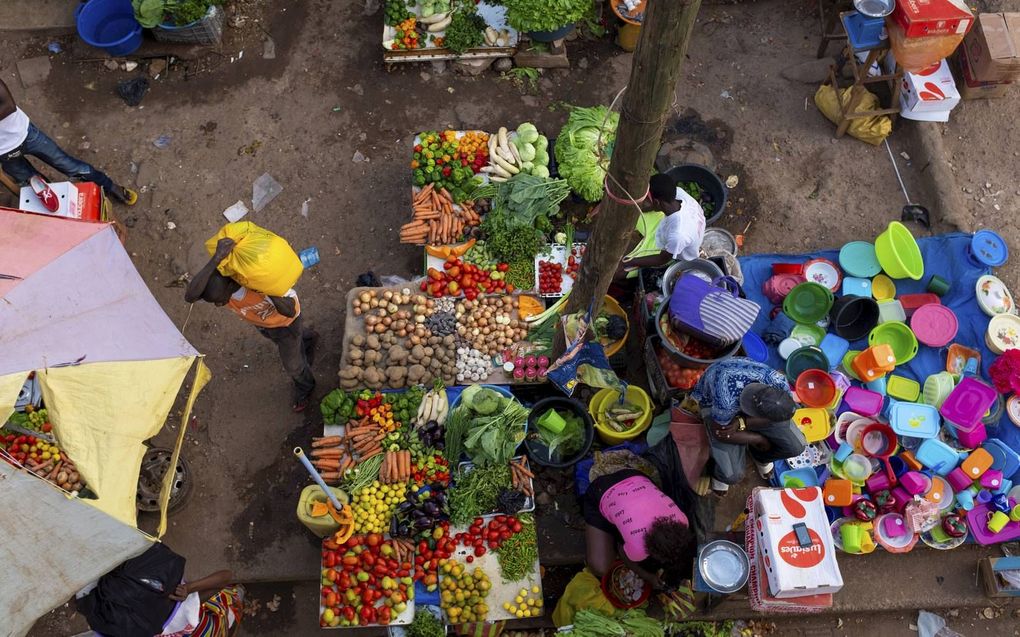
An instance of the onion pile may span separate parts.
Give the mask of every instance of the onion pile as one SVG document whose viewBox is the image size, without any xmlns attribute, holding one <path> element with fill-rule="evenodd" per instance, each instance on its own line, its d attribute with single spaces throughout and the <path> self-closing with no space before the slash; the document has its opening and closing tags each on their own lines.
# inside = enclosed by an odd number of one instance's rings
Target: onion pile
<svg viewBox="0 0 1020 637">
<path fill-rule="evenodd" d="M 457 304 L 456 313 L 459 323 L 457 333 L 476 350 L 493 356 L 527 337 L 527 330 L 524 324 L 516 319 L 511 318 L 514 310 L 514 298 L 510 296 L 490 296 L 473 300 L 465 300 Z"/>
</svg>

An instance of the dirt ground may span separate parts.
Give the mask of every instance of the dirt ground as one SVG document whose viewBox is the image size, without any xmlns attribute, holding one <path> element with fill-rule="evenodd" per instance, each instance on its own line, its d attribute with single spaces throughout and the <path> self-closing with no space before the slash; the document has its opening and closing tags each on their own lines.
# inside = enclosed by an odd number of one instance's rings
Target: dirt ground
<svg viewBox="0 0 1020 637">
<path fill-rule="evenodd" d="M 299 282 L 304 314 L 323 334 L 315 367 L 321 396 L 336 385 L 346 292 L 363 271 L 411 277 L 420 267 L 420 250 L 398 244 L 396 229 L 408 215 L 408 150 L 415 131 L 445 127 L 493 129 L 527 120 L 553 132 L 567 119 L 563 104 L 607 104 L 627 82 L 631 57 L 607 40 L 569 42 L 572 69 L 545 72 L 533 87 L 520 87 L 491 71 L 475 79 L 428 65 L 384 66 L 378 45 L 379 15 L 366 15 L 361 2 L 266 0 L 244 4 L 244 36 L 232 34 L 222 52 L 188 66 L 176 65 L 156 79 L 140 107 L 129 108 L 115 95 L 116 82 L 144 72 L 109 71 L 100 61 L 82 61 L 79 47 L 51 57 L 52 70 L 47 81 L 24 90 L 13 68 L 17 60 L 45 54 L 46 40 L 0 39 L 0 74 L 33 120 L 68 149 L 143 192 L 138 206 L 115 210 L 130 231 L 127 246 L 138 269 L 169 316 L 206 357 L 215 377 L 199 399 L 185 449 L 196 478 L 190 502 L 173 516 L 165 542 L 189 558 L 188 577 L 228 566 L 242 579 L 274 582 L 315 578 L 318 556 L 315 542 L 294 519 L 295 497 L 307 480 L 289 452 L 315 434 L 321 422 L 314 409 L 301 416 L 290 413 L 288 384 L 271 344 L 224 310 L 183 303 L 182 277 L 205 262 L 201 244 L 225 221 L 220 212 L 239 199 L 251 204 L 251 182 L 268 171 L 284 188 L 263 211 L 247 217 L 287 237 L 297 249 L 316 245 L 322 261 Z M 815 84 L 787 81 L 779 72 L 815 56 L 818 26 L 813 2 L 770 0 L 746 4 L 710 4 L 702 9 L 667 138 L 691 141 L 720 174 L 738 176 L 722 226 L 746 236 L 746 252 L 801 252 L 874 237 L 898 214 L 903 200 L 885 150 L 847 138 L 832 140 L 833 127 L 812 106 Z M 1006 222 L 1020 200 L 1015 167 L 1020 134 L 1014 125 L 1015 95 L 1000 101 L 962 103 L 944 129 L 944 141 L 975 226 L 991 226 L 1020 246 L 1020 226 Z M 900 161 L 909 192 L 922 203 L 929 197 L 918 161 Z M 902 130 L 914 125 L 900 120 L 890 141 L 895 152 L 915 153 Z M 173 417 L 155 443 L 169 445 L 178 428 Z M 265 37 L 274 40 L 275 59 L 263 58 Z M 252 634 L 312 634 L 280 628 Z M 1007 285 L 1016 283 L 1014 264 L 1005 269 Z M 156 520 L 143 516 L 141 527 L 151 531 Z M 153 144 L 161 135 L 170 137 L 166 149 Z M 936 219 L 935 233 L 951 229 Z"/>
</svg>

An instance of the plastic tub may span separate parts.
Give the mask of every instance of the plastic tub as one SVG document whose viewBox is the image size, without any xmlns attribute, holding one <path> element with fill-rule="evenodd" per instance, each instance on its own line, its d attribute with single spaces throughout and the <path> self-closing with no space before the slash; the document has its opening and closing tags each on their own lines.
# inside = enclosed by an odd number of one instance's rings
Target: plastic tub
<svg viewBox="0 0 1020 637">
<path fill-rule="evenodd" d="M 880 344 L 870 347 L 855 358 L 852 364 L 853 370 L 860 379 L 865 382 L 871 382 L 883 376 L 895 368 L 897 361 L 892 348 L 886 344 Z"/>
<path fill-rule="evenodd" d="M 912 402 L 916 401 L 920 395 L 921 387 L 917 381 L 898 375 L 890 375 L 887 379 L 887 392 L 889 396 L 903 401 Z"/>
<path fill-rule="evenodd" d="M 892 406 L 889 420 L 893 430 L 899 435 L 925 439 L 937 437 L 941 424 L 941 418 L 938 411 L 934 406 L 920 403 L 898 402 Z"/>
<path fill-rule="evenodd" d="M 989 316 L 994 316 L 999 314 L 1016 313 L 1016 306 L 1011 293 L 1000 279 L 992 275 L 982 275 L 978 280 L 975 287 L 975 295 L 979 306 L 983 312 Z"/>
<path fill-rule="evenodd" d="M 864 416 L 875 416 L 881 411 L 884 400 L 882 395 L 866 389 L 858 387 L 851 387 L 844 392 L 843 400 L 843 404 L 851 411 Z"/>
<path fill-rule="evenodd" d="M 918 341 L 912 330 L 904 323 L 899 322 L 881 323 L 870 332 L 868 341 L 870 346 L 885 344 L 892 348 L 896 361 L 896 365 L 904 365 L 914 358 L 918 350 Z"/>
<path fill-rule="evenodd" d="M 678 186 L 682 182 L 695 182 L 702 190 L 702 199 L 712 201 L 715 205 L 711 215 L 705 214 L 706 226 L 710 226 L 721 218 L 727 203 L 727 189 L 721 179 L 711 170 L 705 166 L 698 164 L 683 164 L 666 170 L 665 174 L 677 182 Z"/>
<path fill-rule="evenodd" d="M 900 301 L 895 299 L 878 302 L 879 312 L 879 324 L 894 322 L 905 322 L 908 317 Z"/>
<path fill-rule="evenodd" d="M 838 259 L 841 266 L 845 272 L 853 277 L 858 277 L 866 279 L 870 279 L 881 272 L 881 267 L 876 256 L 874 244 L 863 241 L 855 241 L 845 244 L 840 250 Z"/>
<path fill-rule="evenodd" d="M 949 307 L 939 304 L 932 303 L 920 306 L 911 316 L 910 327 L 920 342 L 931 347 L 942 347 L 950 343 L 956 336 L 959 326 L 956 314 Z"/>
<path fill-rule="evenodd" d="M 835 382 L 827 372 L 816 369 L 807 369 L 796 378 L 795 389 L 800 402 L 808 407 L 815 407 L 824 408 L 831 404 L 836 396 L 837 390 Z"/>
<path fill-rule="evenodd" d="M 791 383 L 795 383 L 798 377 L 804 372 L 811 369 L 820 370 L 826 373 L 830 368 L 829 363 L 821 349 L 813 346 L 806 346 L 798 349 L 791 354 L 787 359 L 785 367 L 786 376 Z"/>
<path fill-rule="evenodd" d="M 985 336 L 986 345 L 995 354 L 1003 354 L 1006 350 L 1020 347 L 1020 318 L 1016 315 L 1007 313 L 994 316 L 989 322 Z"/>
<path fill-rule="evenodd" d="M 948 372 L 939 372 L 929 376 L 925 381 L 922 393 L 922 399 L 925 403 L 940 408 L 955 386 L 955 380 L 953 375 Z"/>
<path fill-rule="evenodd" d="M 783 312 L 797 323 L 812 324 L 817 322 L 823 318 L 833 306 L 834 300 L 831 290 L 820 284 L 812 282 L 804 282 L 793 288 L 783 301 Z"/>
<path fill-rule="evenodd" d="M 924 273 L 924 263 L 917 243 L 910 231 L 900 222 L 895 221 L 890 223 L 886 230 L 877 237 L 875 243 L 877 258 L 884 272 L 892 278 L 920 280 Z"/>
<path fill-rule="evenodd" d="M 120 57 L 129 55 L 138 49 L 142 41 L 142 28 L 135 18 L 131 0 L 89 0 L 88 2 L 78 5 L 75 12 L 77 31 L 82 40 L 91 46 L 105 50 L 111 57 Z"/>
<path fill-rule="evenodd" d="M 826 334 L 819 344 L 819 348 L 823 351 L 830 364 L 830 369 L 835 368 L 843 359 L 849 350 L 849 342 L 845 339 L 834 334 Z"/>
<path fill-rule="evenodd" d="M 619 392 L 613 389 L 602 389 L 593 396 L 589 404 L 589 414 L 593 417 L 594 428 L 604 442 L 610 445 L 618 444 L 635 438 L 642 434 L 650 425 L 652 420 L 652 403 L 648 394 L 638 386 L 632 384 L 627 386 L 626 393 L 626 401 L 641 407 L 644 411 L 644 415 L 636 421 L 635 425 L 628 432 L 617 432 L 603 424 L 605 411 L 610 402 L 619 400 Z"/>
<path fill-rule="evenodd" d="M 833 303 L 830 313 L 831 325 L 835 333 L 851 343 L 865 337 L 877 324 L 879 317 L 879 307 L 875 300 L 867 297 L 855 296 L 843 296 Z"/>
<path fill-rule="evenodd" d="M 793 416 L 794 424 L 800 429 L 804 436 L 807 443 L 817 442 L 825 439 L 830 433 L 832 428 L 829 413 L 826 409 L 820 408 L 808 407 L 796 410 Z"/>
<path fill-rule="evenodd" d="M 533 433 L 525 438 L 524 447 L 530 459 L 538 465 L 559 469 L 568 468 L 586 456 L 590 449 L 594 436 L 594 424 L 591 416 L 580 402 L 565 397 L 555 396 L 540 400 L 532 406 L 528 419 L 528 430 Z M 544 414 L 553 409 L 573 412 L 580 416 L 583 422 L 584 432 L 583 442 L 580 449 L 570 456 L 556 461 L 550 459 L 547 446 L 540 440 L 538 432 L 540 428 L 537 422 Z"/>
<path fill-rule="evenodd" d="M 971 377 L 964 377 L 950 393 L 940 408 L 940 412 L 947 422 L 958 430 L 964 432 L 974 431 L 981 423 L 982 418 L 996 400 L 996 390 L 992 387 Z"/>
<path fill-rule="evenodd" d="M 870 279 L 855 277 L 844 277 L 842 284 L 842 295 L 847 296 L 856 295 L 854 296 L 871 297 L 872 293 L 872 283 Z"/>
</svg>

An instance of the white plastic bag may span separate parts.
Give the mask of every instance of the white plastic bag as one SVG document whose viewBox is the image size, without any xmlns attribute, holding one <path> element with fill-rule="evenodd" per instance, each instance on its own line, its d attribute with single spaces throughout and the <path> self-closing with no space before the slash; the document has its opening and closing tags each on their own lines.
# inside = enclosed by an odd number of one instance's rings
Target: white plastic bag
<svg viewBox="0 0 1020 637">
<path fill-rule="evenodd" d="M 661 222 L 656 231 L 656 244 L 675 258 L 686 261 L 690 261 L 698 258 L 706 227 L 704 212 L 700 204 L 679 186 L 675 198 L 682 203 L 679 211 L 669 215 Z"/>
</svg>

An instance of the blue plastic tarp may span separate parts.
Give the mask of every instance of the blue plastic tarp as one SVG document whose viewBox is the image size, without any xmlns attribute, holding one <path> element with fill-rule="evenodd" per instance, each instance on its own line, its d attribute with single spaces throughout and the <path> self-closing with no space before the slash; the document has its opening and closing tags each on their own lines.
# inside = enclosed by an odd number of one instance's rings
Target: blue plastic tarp
<svg viewBox="0 0 1020 637">
<path fill-rule="evenodd" d="M 989 268 L 977 264 L 968 257 L 968 248 L 972 235 L 961 232 L 918 239 L 925 266 L 924 275 L 920 281 L 905 279 L 895 279 L 897 295 L 925 292 L 928 280 L 935 274 L 950 282 L 950 291 L 940 300 L 954 311 L 959 321 L 959 331 L 954 342 L 980 351 L 983 376 L 988 379 L 988 368 L 997 356 L 986 347 L 984 336 L 990 318 L 982 312 L 975 299 L 976 282 L 979 277 L 990 272 Z M 772 263 L 798 263 L 814 258 L 823 258 L 838 263 L 838 250 L 826 250 L 802 255 L 757 254 L 739 258 L 745 280 L 744 290 L 748 298 L 760 304 L 763 309 L 752 329 L 761 336 L 770 320 L 769 313 L 773 305 L 762 293 L 762 285 L 772 274 Z M 919 345 L 918 353 L 909 363 L 897 367 L 895 373 L 915 380 L 922 384 L 929 375 L 945 370 L 947 348 L 935 348 Z M 1004 413 L 998 427 L 988 427 L 988 438 L 998 438 L 1014 450 L 1020 451 L 1020 431 Z M 784 364 L 774 346 L 770 346 L 770 363 L 777 369 L 783 370 Z M 867 346 L 866 338 L 851 344 L 852 349 L 864 350 Z"/>
</svg>

